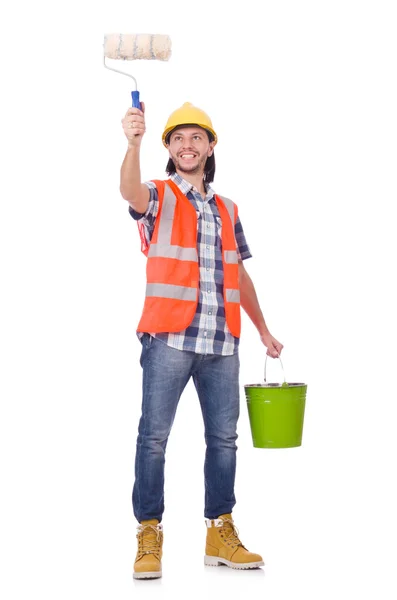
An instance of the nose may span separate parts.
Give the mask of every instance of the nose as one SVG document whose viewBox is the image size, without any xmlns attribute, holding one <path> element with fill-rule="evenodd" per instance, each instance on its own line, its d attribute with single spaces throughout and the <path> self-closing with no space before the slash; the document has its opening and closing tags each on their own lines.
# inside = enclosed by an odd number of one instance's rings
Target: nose
<svg viewBox="0 0 397 600">
<path fill-rule="evenodd" d="M 179 154 L 188 153 L 197 154 L 197 152 L 194 148 L 193 146 L 186 144 L 185 146 L 184 144 L 178 153 Z"/>
</svg>

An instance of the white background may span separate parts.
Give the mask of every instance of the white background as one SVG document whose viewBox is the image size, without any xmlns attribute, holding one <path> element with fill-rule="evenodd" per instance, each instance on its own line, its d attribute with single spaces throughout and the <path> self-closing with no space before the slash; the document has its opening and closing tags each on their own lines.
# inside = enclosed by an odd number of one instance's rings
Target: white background
<svg viewBox="0 0 397 600">
<path fill-rule="evenodd" d="M 243 594 L 275 600 L 318 598 L 396 598 L 395 569 L 396 547 L 395 439 L 396 425 L 395 333 L 395 236 L 397 99 L 395 3 L 380 0 L 231 2 L 127 1 L 111 2 L 23 3 L 2 10 L 1 177 L 1 532 L 2 598 L 82 598 L 229 597 Z M 138 231 L 119 193 L 119 170 L 127 145 L 119 122 L 130 104 L 130 79 L 103 69 L 103 34 L 113 32 L 168 33 L 173 40 L 171 61 L 121 64 L 136 76 L 147 111 L 147 131 L 142 148 L 142 179 L 163 178 L 167 155 L 160 139 L 168 114 L 187 100 L 208 111 L 219 136 L 215 190 L 236 201 L 253 257 L 246 263 L 271 332 L 284 343 L 283 362 L 288 380 L 308 383 L 303 446 L 287 450 L 259 450 L 252 447 L 243 385 L 262 380 L 265 352 L 253 326 L 244 314 L 241 348 L 241 402 L 235 518 L 244 545 L 264 556 L 266 568 L 251 573 L 204 567 L 203 470 L 204 453 L 203 426 L 194 388 L 190 383 L 181 400 L 167 452 L 163 579 L 150 582 L 132 582 L 136 524 L 131 507 L 135 445 L 141 398 L 140 345 L 134 334 L 144 300 L 145 258 L 140 254 Z M 272 362 L 269 377 L 276 380 L 281 376 L 278 362 Z"/>
</svg>

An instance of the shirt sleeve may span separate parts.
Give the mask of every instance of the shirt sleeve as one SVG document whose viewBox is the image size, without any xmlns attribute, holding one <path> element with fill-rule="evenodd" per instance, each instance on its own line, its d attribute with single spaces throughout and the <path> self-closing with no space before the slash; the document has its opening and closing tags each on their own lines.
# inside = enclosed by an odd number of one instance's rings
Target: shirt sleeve
<svg viewBox="0 0 397 600">
<path fill-rule="evenodd" d="M 158 192 L 155 183 L 150 181 L 145 183 L 149 189 L 150 194 L 148 206 L 145 213 L 139 213 L 129 206 L 129 213 L 134 220 L 138 222 L 140 230 L 144 233 L 147 244 L 149 244 L 153 233 L 158 212 L 159 207 Z"/>
<path fill-rule="evenodd" d="M 238 260 L 244 260 L 248 258 L 252 257 L 249 247 L 247 243 L 241 222 L 238 215 L 235 227 L 235 235 L 237 246 L 237 250 Z"/>
</svg>

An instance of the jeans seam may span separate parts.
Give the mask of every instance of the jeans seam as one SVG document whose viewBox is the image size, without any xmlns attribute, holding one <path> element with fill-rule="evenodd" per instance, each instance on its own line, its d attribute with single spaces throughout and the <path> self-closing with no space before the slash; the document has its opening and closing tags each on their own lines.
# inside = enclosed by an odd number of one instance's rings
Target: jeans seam
<svg viewBox="0 0 397 600">
<path fill-rule="evenodd" d="M 207 447 L 206 430 L 206 420 L 205 407 L 205 403 L 202 402 L 201 395 L 202 388 L 201 387 L 201 383 L 198 377 L 197 378 L 197 373 L 196 371 L 193 375 L 193 380 L 195 380 L 199 402 L 201 407 L 204 425 L 204 434 L 206 445 Z M 208 504 L 208 500 L 207 495 L 208 497 L 206 477 L 205 479 L 204 477 L 204 489 L 205 495 L 204 502 L 205 508 Z"/>
<path fill-rule="evenodd" d="M 150 364 L 150 356 L 148 356 L 148 350 L 150 349 L 151 343 L 149 344 L 150 337 L 148 333 L 144 335 L 147 336 L 145 341 L 145 337 L 142 343 L 146 344 L 145 350 L 146 356 L 145 355 L 146 362 Z M 142 413 L 144 425 L 142 434 L 140 439 L 144 439 L 146 435 L 147 422 L 146 411 L 146 407 L 144 402 Z M 138 466 L 137 470 L 136 479 L 140 480 L 141 465 L 142 455 L 142 445 L 140 442 L 139 453 L 139 458 L 137 462 Z M 140 520 L 142 520 L 142 510 L 141 501 L 140 486 L 138 486 L 138 504 L 140 516 Z M 145 377 L 145 368 L 144 370 L 143 377 Z M 144 380 L 143 382 L 143 387 L 145 387 Z"/>
</svg>

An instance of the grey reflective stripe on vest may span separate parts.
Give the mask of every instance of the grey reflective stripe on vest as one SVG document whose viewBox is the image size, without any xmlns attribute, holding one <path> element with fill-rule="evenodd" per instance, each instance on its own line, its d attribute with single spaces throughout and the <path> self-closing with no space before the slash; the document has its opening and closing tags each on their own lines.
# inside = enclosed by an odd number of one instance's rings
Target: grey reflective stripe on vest
<svg viewBox="0 0 397 600">
<path fill-rule="evenodd" d="M 240 291 L 237 289 L 226 289 L 226 298 L 227 302 L 236 303 L 240 303 Z"/>
<path fill-rule="evenodd" d="M 219 196 L 224 203 L 228 211 L 229 215 L 232 225 L 234 237 L 235 237 L 235 225 L 234 204 L 231 200 L 225 197 Z M 240 291 L 237 289 L 226 289 L 226 301 L 232 303 L 240 303 Z M 224 250 L 224 257 L 225 263 L 232 264 L 238 263 L 238 256 L 236 250 Z M 237 243 L 235 240 L 236 247 L 237 249 Z"/>
<path fill-rule="evenodd" d="M 228 211 L 231 222 L 234 228 L 235 223 L 234 210 L 234 203 L 230 199 L 223 196 L 218 195 L 219 197 L 224 203 Z"/>
<path fill-rule="evenodd" d="M 173 258 L 178 259 L 182 261 L 192 261 L 197 262 L 198 258 L 197 249 L 193 248 L 186 248 L 174 245 L 152 244 L 151 243 L 148 254 L 148 257 L 158 257 Z"/>
<path fill-rule="evenodd" d="M 233 201 L 226 197 L 218 195 L 219 197 L 224 203 L 226 207 L 232 224 L 232 228 L 234 237 L 235 238 L 235 209 Z M 236 259 L 235 261 L 232 257 L 229 261 L 226 255 L 226 250 L 225 253 L 225 262 L 235 264 L 233 263 L 238 263 L 237 254 L 236 255 Z M 236 238 L 235 241 L 236 247 L 237 249 L 237 243 Z"/>
<path fill-rule="evenodd" d="M 234 250 L 225 250 L 224 253 L 225 262 L 229 264 L 236 264 L 238 263 L 238 259 L 237 252 Z"/>
<path fill-rule="evenodd" d="M 181 286 L 169 284 L 153 283 L 149 283 L 146 287 L 146 297 L 158 297 L 175 299 L 189 301 L 195 301 L 197 297 L 197 289 L 195 288 Z"/>
<path fill-rule="evenodd" d="M 174 217 L 176 202 L 176 197 L 170 187 L 165 183 L 164 190 L 164 194 L 161 213 L 160 218 L 160 222 L 158 230 L 158 238 L 157 243 L 161 245 L 170 245 L 171 243 L 172 229 Z"/>
<path fill-rule="evenodd" d="M 158 236 L 157 243 L 150 244 L 148 253 L 148 257 L 155 257 L 174 258 L 183 261 L 191 261 L 198 262 L 197 248 L 187 248 L 175 245 L 171 245 L 172 230 L 173 226 L 176 201 L 176 196 L 169 186 L 165 183 L 164 190 L 164 195 L 158 231 Z"/>
</svg>

